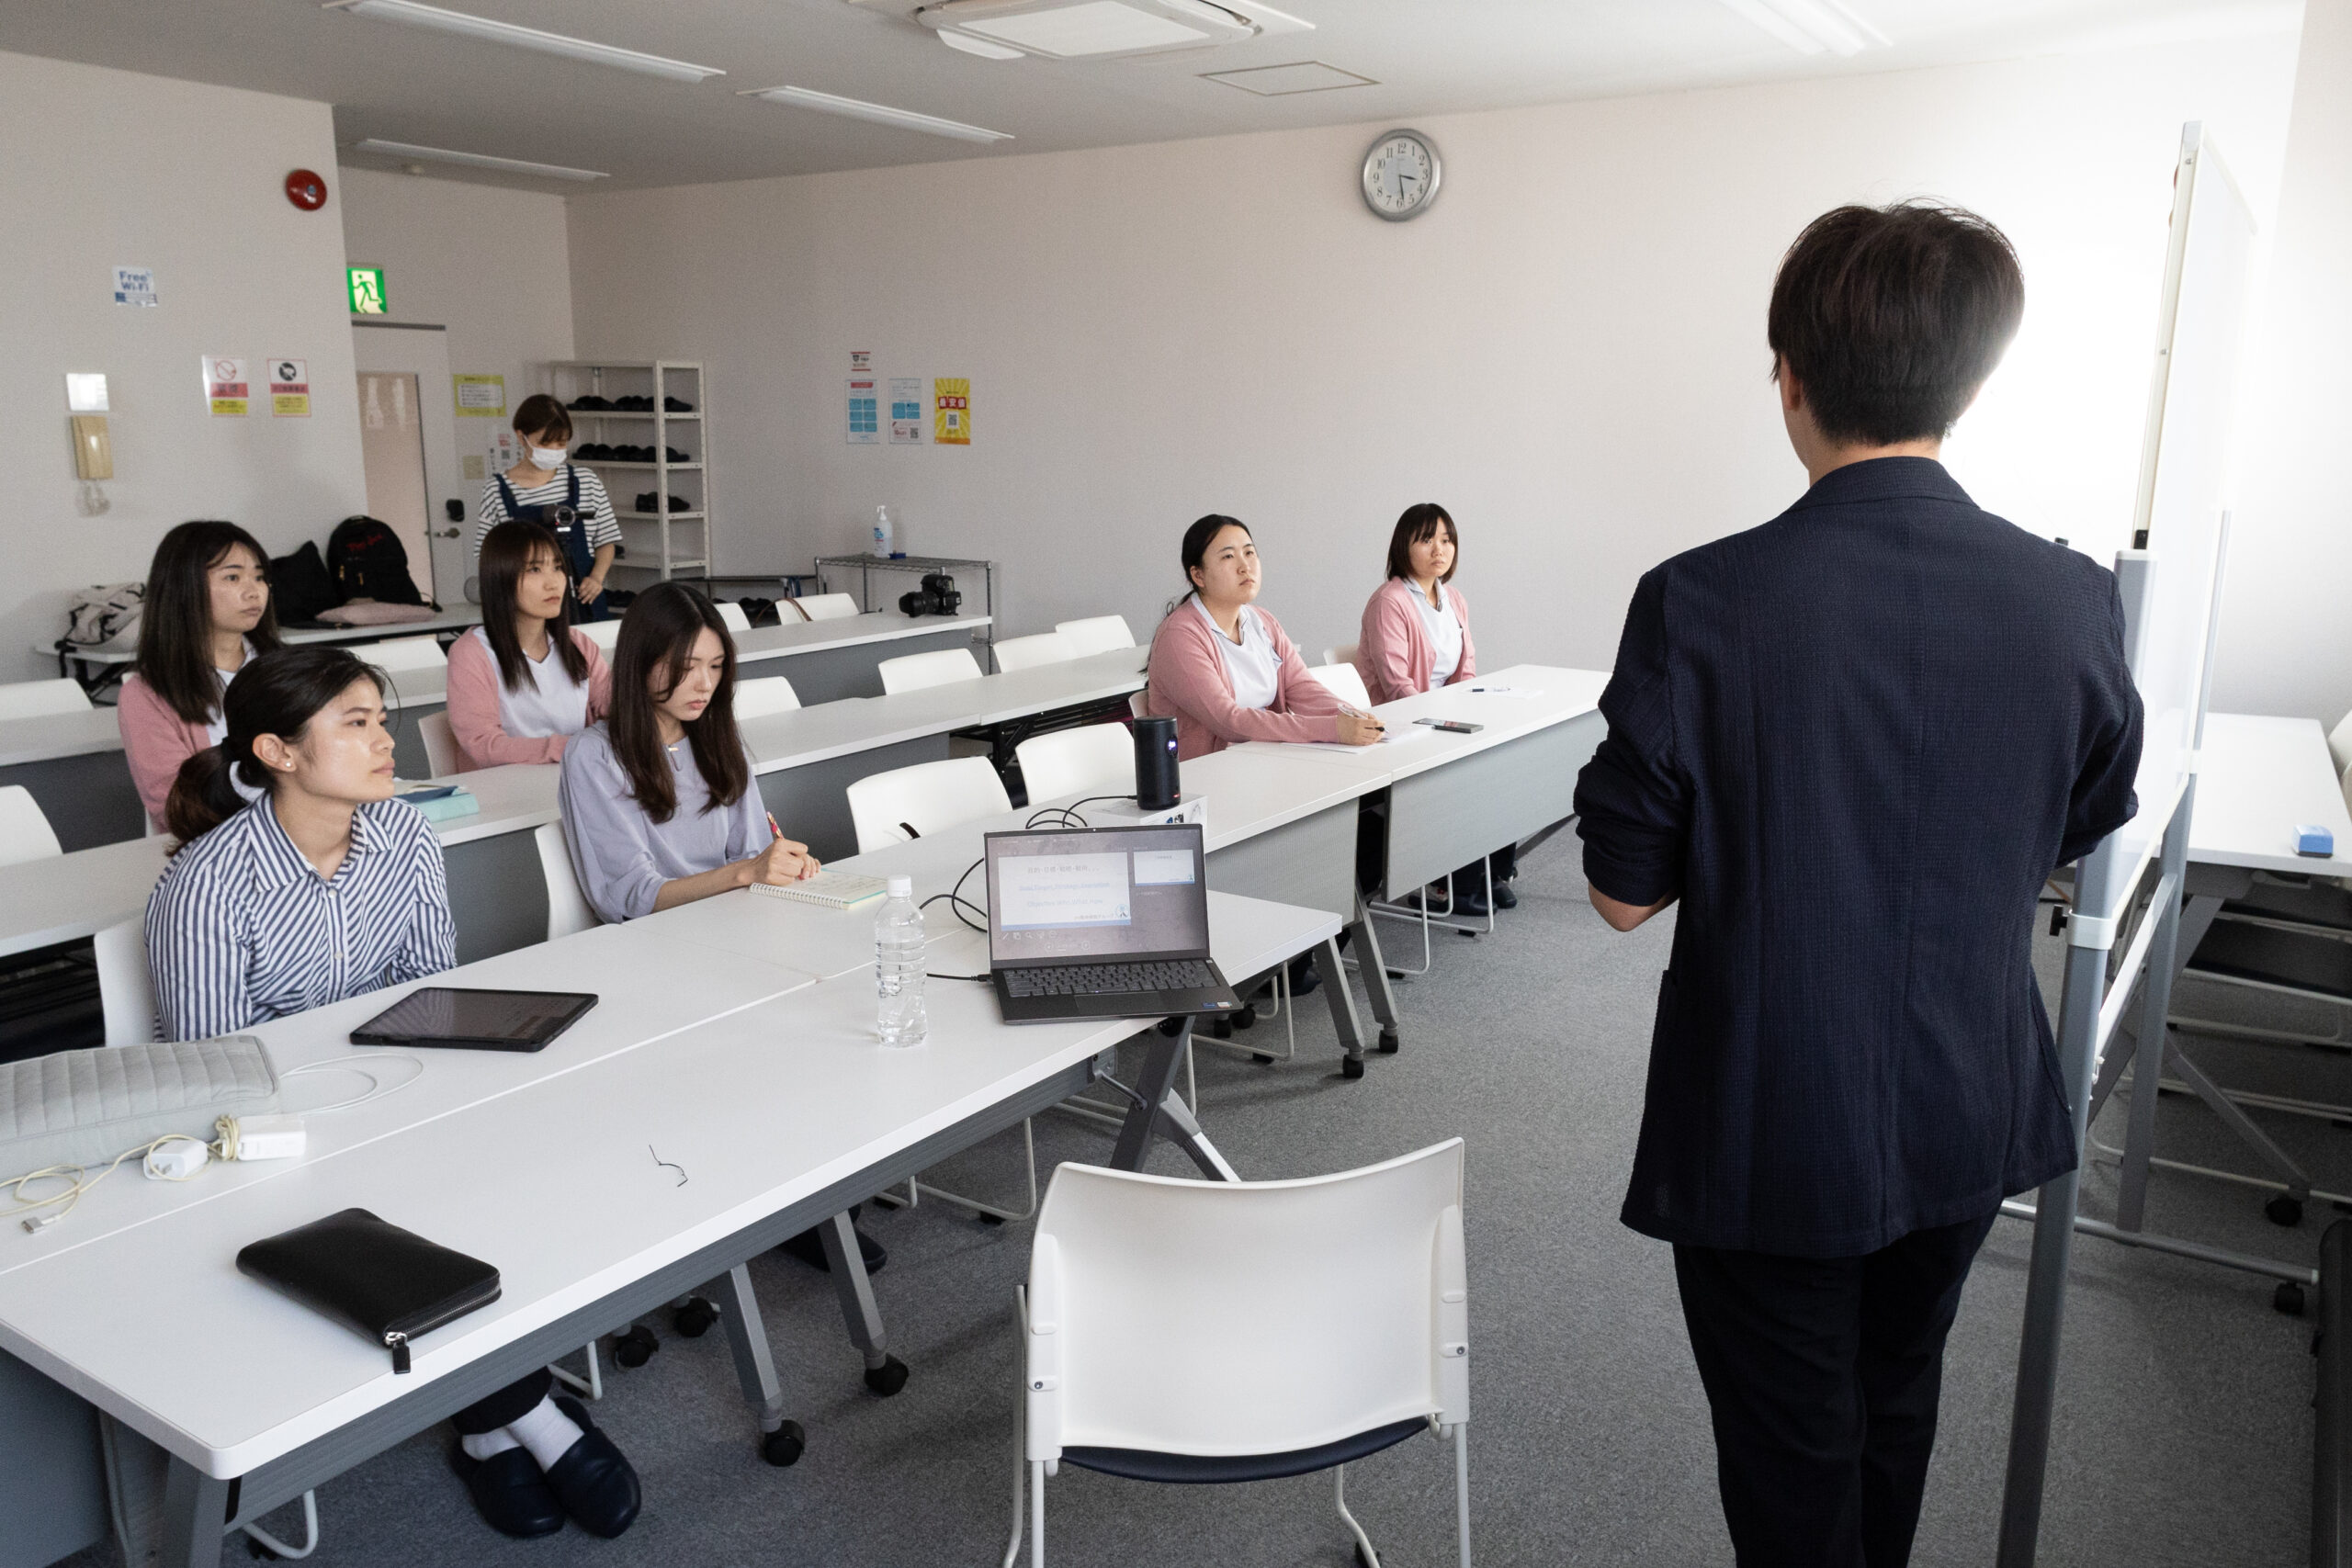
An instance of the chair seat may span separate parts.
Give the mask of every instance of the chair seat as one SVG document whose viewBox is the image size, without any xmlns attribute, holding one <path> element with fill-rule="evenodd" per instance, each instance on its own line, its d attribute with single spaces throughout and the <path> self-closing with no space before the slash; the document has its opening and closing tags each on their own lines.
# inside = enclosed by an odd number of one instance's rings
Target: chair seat
<svg viewBox="0 0 2352 1568">
<path fill-rule="evenodd" d="M 1429 1419 L 1419 1417 L 1390 1424 L 1314 1448 L 1272 1454 L 1237 1456 L 1194 1456 L 1147 1450 L 1093 1447 L 1067 1447 L 1060 1452 L 1062 1461 L 1103 1473 L 1161 1483 L 1214 1484 L 1262 1481 L 1311 1473 L 1360 1460 L 1430 1429 Z"/>
</svg>

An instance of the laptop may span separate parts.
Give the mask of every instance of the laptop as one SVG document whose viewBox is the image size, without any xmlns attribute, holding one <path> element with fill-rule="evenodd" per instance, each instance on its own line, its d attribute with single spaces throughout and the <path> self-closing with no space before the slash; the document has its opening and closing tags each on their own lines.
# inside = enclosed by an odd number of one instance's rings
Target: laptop
<svg viewBox="0 0 2352 1568">
<path fill-rule="evenodd" d="M 1202 827 L 1198 824 L 1166 825 L 989 833 L 985 841 L 991 977 L 1007 1023 L 1238 1012 L 1241 1002 L 1211 958 Z"/>
</svg>

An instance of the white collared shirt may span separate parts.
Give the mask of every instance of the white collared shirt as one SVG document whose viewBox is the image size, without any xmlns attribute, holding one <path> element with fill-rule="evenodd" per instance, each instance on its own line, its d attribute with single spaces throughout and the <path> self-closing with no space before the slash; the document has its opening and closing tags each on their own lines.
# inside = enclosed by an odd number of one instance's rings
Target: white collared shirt
<svg viewBox="0 0 2352 1568">
<path fill-rule="evenodd" d="M 571 634 L 561 625 L 549 625 L 548 650 L 539 659 L 524 658 L 529 682 L 521 690 L 509 689 L 503 678 L 497 680 L 500 728 L 509 737 L 535 739 L 578 734 L 587 727 L 590 693 L 587 680 L 573 682 L 557 653 L 553 638 Z M 493 673 L 498 670 L 496 653 L 491 649 L 485 631 L 479 626 L 467 632 L 488 652 Z"/>
<path fill-rule="evenodd" d="M 1242 639 L 1238 644 L 1218 626 L 1197 596 L 1192 601 L 1196 611 L 1210 626 L 1237 705 L 1249 709 L 1266 709 L 1272 705 L 1280 690 L 1280 661 L 1267 626 L 1252 607 L 1244 604 L 1238 618 Z"/>
</svg>

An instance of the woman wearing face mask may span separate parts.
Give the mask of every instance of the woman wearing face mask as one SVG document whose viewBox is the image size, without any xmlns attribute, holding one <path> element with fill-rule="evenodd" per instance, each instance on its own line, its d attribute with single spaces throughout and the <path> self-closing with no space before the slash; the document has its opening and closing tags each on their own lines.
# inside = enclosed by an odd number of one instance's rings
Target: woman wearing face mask
<svg viewBox="0 0 2352 1568">
<path fill-rule="evenodd" d="M 232 522 L 206 520 L 185 523 L 172 529 L 157 546 L 147 583 L 136 660 L 119 693 L 118 713 L 128 764 L 151 824 L 159 832 L 164 826 L 166 798 L 187 759 L 218 743 L 225 731 L 222 695 L 243 665 L 280 643 L 266 573 L 266 556 L 253 536 Z"/>
<path fill-rule="evenodd" d="M 1195 521 L 1183 536 L 1180 557 L 1193 590 L 1163 621 L 1153 640 L 1148 664 L 1148 709 L 1150 715 L 1176 718 L 1180 760 L 1188 760 L 1243 740 L 1334 741 L 1362 746 L 1378 741 L 1385 729 L 1379 718 L 1351 711 L 1310 673 L 1274 617 L 1253 605 L 1261 583 L 1259 558 L 1250 530 L 1237 519 L 1214 513 Z"/>
<path fill-rule="evenodd" d="M 492 528 L 481 546 L 478 574 L 483 623 L 458 639 L 448 653 L 447 714 L 460 753 L 459 771 L 515 763 L 548 763 L 560 761 L 571 738 L 605 715 L 610 704 L 611 674 L 596 644 L 570 625 L 568 578 L 559 542 L 533 522 L 507 522 Z"/>
<path fill-rule="evenodd" d="M 525 459 L 487 481 L 478 507 L 477 550 L 494 526 L 509 521 L 537 521 L 558 539 L 580 608 L 576 620 L 605 619 L 605 583 L 621 537 L 616 517 L 602 480 L 593 471 L 576 467 L 567 459 L 573 429 L 567 410 L 552 396 L 536 393 L 516 409 L 512 424 L 527 447 Z"/>
</svg>

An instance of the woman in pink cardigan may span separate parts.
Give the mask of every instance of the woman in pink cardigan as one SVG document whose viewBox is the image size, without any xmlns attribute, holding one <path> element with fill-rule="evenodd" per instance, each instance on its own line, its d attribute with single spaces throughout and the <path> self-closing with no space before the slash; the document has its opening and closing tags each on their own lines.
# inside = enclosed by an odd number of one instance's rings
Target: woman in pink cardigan
<svg viewBox="0 0 2352 1568">
<path fill-rule="evenodd" d="M 1349 709 L 1310 673 L 1274 618 L 1253 605 L 1261 585 L 1261 564 L 1249 528 L 1235 518 L 1213 513 L 1193 523 L 1183 536 L 1180 556 L 1193 590 L 1162 622 L 1153 639 L 1148 670 L 1147 712 L 1176 719 L 1180 761 L 1204 755 L 1242 740 L 1315 741 L 1370 745 L 1383 735 L 1381 720 Z"/>
<path fill-rule="evenodd" d="M 145 590 L 137 657 L 118 697 L 118 719 L 129 768 L 153 831 L 165 831 L 164 804 L 184 761 L 218 742 L 226 729 L 220 704 L 229 683 L 247 660 L 281 644 L 266 576 L 267 557 L 253 536 L 231 522 L 205 520 L 185 523 L 169 531 L 156 547 Z"/>
<path fill-rule="evenodd" d="M 571 608 L 563 554 L 554 536 L 537 523 L 510 521 L 493 526 L 484 537 L 477 570 L 484 623 L 458 639 L 449 649 L 447 682 L 448 718 L 460 752 L 459 772 L 511 763 L 553 763 L 561 760 L 570 739 L 606 715 L 611 702 L 611 673 L 597 646 L 567 620 Z"/>
</svg>

